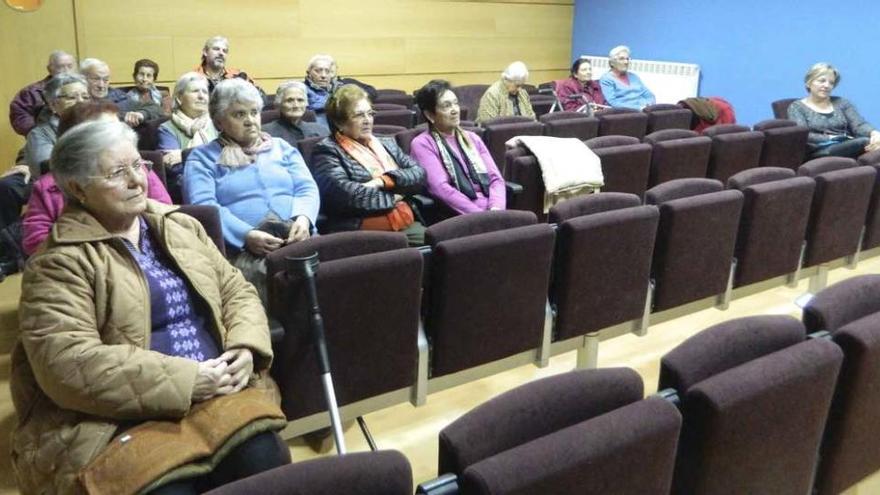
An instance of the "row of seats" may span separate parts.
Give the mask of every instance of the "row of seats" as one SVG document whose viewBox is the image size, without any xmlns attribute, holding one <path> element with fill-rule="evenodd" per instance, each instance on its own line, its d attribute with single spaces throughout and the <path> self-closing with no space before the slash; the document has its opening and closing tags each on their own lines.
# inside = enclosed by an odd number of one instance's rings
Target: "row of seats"
<svg viewBox="0 0 880 495">
<path fill-rule="evenodd" d="M 661 359 L 658 394 L 643 398 L 644 383 L 635 371 L 623 368 L 572 371 L 532 382 L 499 395 L 455 420 L 439 433 L 438 478 L 419 484 L 416 494 L 443 495 L 562 493 L 603 494 L 705 494 L 754 493 L 831 495 L 841 493 L 880 469 L 880 430 L 875 419 L 880 397 L 876 384 L 880 375 L 880 274 L 848 279 L 817 294 L 803 311 L 803 322 L 787 316 L 755 316 L 731 320 L 706 329 L 680 344 Z M 409 494 L 412 475 L 408 461 L 396 451 L 387 451 L 321 459 L 284 467 L 223 487 L 214 495 L 262 492 L 287 494 L 278 487 L 296 487 L 297 493 L 324 494 L 331 487 L 337 492 Z"/>
<path fill-rule="evenodd" d="M 718 180 L 685 178 L 662 184 L 647 192 L 647 206 L 634 194 L 600 193 L 562 202 L 549 213 L 552 224 L 539 223 L 533 213 L 518 211 L 487 212 L 449 219 L 427 228 L 425 249 L 408 248 L 402 233 L 350 232 L 320 236 L 285 247 L 267 256 L 271 313 L 286 330 L 276 341 L 275 378 L 281 388 L 283 408 L 291 422 L 311 417 L 325 409 L 308 334 L 308 313 L 299 281 L 287 271 L 287 257 L 318 253 L 322 266 L 318 274 L 319 290 L 340 406 L 382 397 L 375 407 L 406 401 L 423 404 L 428 393 L 507 367 L 532 362 L 544 364 L 552 353 L 587 344 L 582 337 L 607 338 L 637 329 L 644 331 L 658 314 L 700 301 L 729 300 L 732 289 L 787 275 L 796 279 L 798 270 L 856 254 L 875 180 L 875 171 L 846 159 L 823 159 L 803 166 L 799 177 L 790 170 L 775 168 L 752 169 L 736 176 L 726 191 Z M 584 366 L 595 365 L 594 349 L 584 348 Z M 880 244 L 876 230 L 871 242 Z"/>
</svg>

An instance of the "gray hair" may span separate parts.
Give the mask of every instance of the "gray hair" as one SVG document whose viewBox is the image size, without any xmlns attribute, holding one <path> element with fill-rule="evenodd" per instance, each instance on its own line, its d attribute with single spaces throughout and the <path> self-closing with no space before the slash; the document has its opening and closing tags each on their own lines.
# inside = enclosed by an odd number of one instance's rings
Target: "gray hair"
<svg viewBox="0 0 880 495">
<path fill-rule="evenodd" d="M 74 83 L 79 83 L 87 88 L 88 86 L 87 82 L 84 77 L 78 74 L 60 74 L 53 77 L 45 84 L 44 93 L 48 103 L 52 103 L 57 99 L 60 92 L 63 87 Z"/>
<path fill-rule="evenodd" d="M 624 45 L 619 45 L 612 48 L 609 52 L 609 58 L 613 59 L 617 57 L 620 53 L 625 52 L 629 55 L 631 55 L 631 50 L 628 46 Z"/>
<path fill-rule="evenodd" d="M 829 74 L 834 77 L 834 82 L 832 87 L 836 87 L 840 81 L 840 74 L 838 70 L 830 64 L 825 62 L 818 62 L 809 69 L 804 78 L 804 82 L 808 93 L 809 93 L 809 86 L 814 80 L 823 75 Z"/>
<path fill-rule="evenodd" d="M 302 92 L 304 96 L 308 97 L 307 87 L 303 82 L 296 80 L 290 80 L 280 83 L 276 91 L 275 100 L 275 104 L 278 105 L 283 98 L 286 91 L 292 89 L 296 89 Z"/>
<path fill-rule="evenodd" d="M 180 76 L 180 77 L 175 84 L 173 96 L 173 110 L 177 111 L 180 107 L 179 102 L 180 97 L 186 92 L 190 84 L 197 81 L 205 84 L 206 89 L 208 89 L 208 82 L 205 76 L 196 72 L 187 72 Z"/>
<path fill-rule="evenodd" d="M 82 185 L 87 182 L 89 176 L 98 175 L 98 162 L 102 153 L 122 140 L 129 141 L 132 145 L 137 146 L 137 134 L 128 126 L 121 122 L 96 120 L 84 122 L 75 126 L 63 134 L 56 143 L 53 149 L 50 161 L 50 168 L 56 182 L 68 199 L 73 197 L 67 189 L 70 180 Z"/>
<path fill-rule="evenodd" d="M 525 63 L 521 61 L 515 61 L 508 66 L 502 73 L 502 78 L 509 81 L 518 80 L 525 81 L 529 77 L 529 72 Z"/>
<path fill-rule="evenodd" d="M 84 74 L 90 72 L 93 68 L 107 67 L 109 70 L 109 65 L 105 62 L 99 59 L 95 58 L 87 58 L 82 60 L 80 64 L 80 72 Z"/>
<path fill-rule="evenodd" d="M 58 61 L 61 58 L 67 56 L 71 57 L 75 59 L 72 55 L 62 50 L 54 50 L 49 54 L 48 64 L 51 65 Z"/>
<path fill-rule="evenodd" d="M 309 61 L 307 67 L 307 71 L 311 70 L 314 65 L 318 62 L 322 60 L 326 60 L 330 62 L 331 67 L 335 67 L 336 63 L 332 56 L 325 54 L 315 54 Z"/>
<path fill-rule="evenodd" d="M 221 42 L 226 46 L 228 50 L 229 46 L 229 42 L 227 38 L 221 35 L 217 35 L 210 38 L 206 41 L 203 47 L 203 51 L 209 49 L 213 44 L 217 42 Z"/>
<path fill-rule="evenodd" d="M 210 96 L 209 105 L 209 112 L 212 120 L 216 122 L 225 115 L 230 105 L 235 102 L 256 104 L 261 110 L 263 105 L 263 100 L 258 90 L 251 83 L 239 78 L 230 78 L 222 81 L 216 85 Z"/>
</svg>

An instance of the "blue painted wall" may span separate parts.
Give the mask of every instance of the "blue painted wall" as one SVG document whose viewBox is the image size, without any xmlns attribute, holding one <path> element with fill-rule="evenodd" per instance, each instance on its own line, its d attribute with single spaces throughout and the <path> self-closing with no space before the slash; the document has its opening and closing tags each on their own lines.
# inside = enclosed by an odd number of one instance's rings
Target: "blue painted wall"
<svg viewBox="0 0 880 495">
<path fill-rule="evenodd" d="M 858 0 L 837 3 L 815 0 L 788 2 L 777 0 L 747 0 L 718 2 L 689 0 L 576 0 L 572 54 L 607 55 L 609 49 L 620 44 L 630 45 L 634 58 L 695 63 L 701 66 L 700 96 L 723 96 L 734 105 L 738 122 L 749 125 L 772 117 L 770 102 L 780 98 L 804 96 L 803 76 L 813 63 L 826 60 L 841 72 L 841 81 L 834 94 L 849 98 L 869 122 L 880 127 L 880 69 L 877 57 L 880 1 Z"/>
</svg>

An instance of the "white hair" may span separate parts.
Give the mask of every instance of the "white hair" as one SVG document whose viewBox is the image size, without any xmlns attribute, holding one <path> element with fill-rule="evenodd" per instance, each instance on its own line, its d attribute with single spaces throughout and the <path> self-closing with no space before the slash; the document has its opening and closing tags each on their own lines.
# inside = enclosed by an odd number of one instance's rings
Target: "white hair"
<svg viewBox="0 0 880 495">
<path fill-rule="evenodd" d="M 74 58 L 72 55 L 62 50 L 54 50 L 49 54 L 48 64 L 51 65 L 57 62 L 61 58 L 66 56 Z"/>
<path fill-rule="evenodd" d="M 173 110 L 178 110 L 180 106 L 179 101 L 181 97 L 187 90 L 190 84 L 197 81 L 205 83 L 205 88 L 208 89 L 208 82 L 205 76 L 196 72 L 187 72 L 180 76 L 180 77 L 175 84 L 173 102 Z"/>
<path fill-rule="evenodd" d="M 98 175 L 98 162 L 102 153 L 119 142 L 125 140 L 137 146 L 137 135 L 130 127 L 119 121 L 92 120 L 81 123 L 73 127 L 62 135 L 54 146 L 51 157 L 50 167 L 56 182 L 68 198 L 73 197 L 66 188 L 71 180 L 82 185 L 86 183 L 89 176 Z"/>
<path fill-rule="evenodd" d="M 615 59 L 620 53 L 625 52 L 629 55 L 631 55 L 631 50 L 628 46 L 624 45 L 618 45 L 610 50 L 609 54 L 609 58 Z"/>
<path fill-rule="evenodd" d="M 80 64 L 80 73 L 87 73 L 94 69 L 105 67 L 109 69 L 109 65 L 105 62 L 99 59 L 95 58 L 87 58 L 82 60 Z"/>
<path fill-rule="evenodd" d="M 235 102 L 255 104 L 261 111 L 263 104 L 263 100 L 261 95 L 254 85 L 240 78 L 226 79 L 217 84 L 210 96 L 209 105 L 209 112 L 212 120 L 216 122 L 225 115 L 230 105 Z"/>
<path fill-rule="evenodd" d="M 524 81 L 528 79 L 529 72 L 525 63 L 521 61 L 515 61 L 508 66 L 501 74 L 502 78 L 509 81 L 516 80 Z"/>
<path fill-rule="evenodd" d="M 315 54 L 309 61 L 307 67 L 307 71 L 310 71 L 317 62 L 324 60 L 329 61 L 331 68 L 336 66 L 336 63 L 333 57 L 327 54 Z"/>
<path fill-rule="evenodd" d="M 296 89 L 302 92 L 304 96 L 308 97 L 307 87 L 303 82 L 296 80 L 290 80 L 280 83 L 276 91 L 275 100 L 275 105 L 278 105 L 283 98 L 286 91 L 290 89 Z"/>
<path fill-rule="evenodd" d="M 75 73 L 70 74 L 60 74 L 53 77 L 47 82 L 44 88 L 44 95 L 49 103 L 54 102 L 58 97 L 58 95 L 63 87 L 75 83 L 79 83 L 88 88 L 87 82 L 84 77 Z"/>
</svg>

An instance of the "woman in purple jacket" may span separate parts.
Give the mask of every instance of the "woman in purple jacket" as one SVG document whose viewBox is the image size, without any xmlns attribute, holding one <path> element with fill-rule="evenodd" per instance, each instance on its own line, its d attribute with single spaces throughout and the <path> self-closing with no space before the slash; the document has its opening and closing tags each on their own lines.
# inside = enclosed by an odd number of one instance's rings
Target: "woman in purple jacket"
<svg viewBox="0 0 880 495">
<path fill-rule="evenodd" d="M 428 131 L 417 136 L 411 143 L 411 155 L 427 171 L 427 190 L 430 195 L 457 214 L 491 210 L 504 210 L 506 205 L 506 190 L 504 181 L 486 146 L 476 134 L 460 129 L 460 110 L 458 100 L 449 83 L 443 80 L 432 80 L 416 93 L 416 102 L 429 124 Z"/>
</svg>

